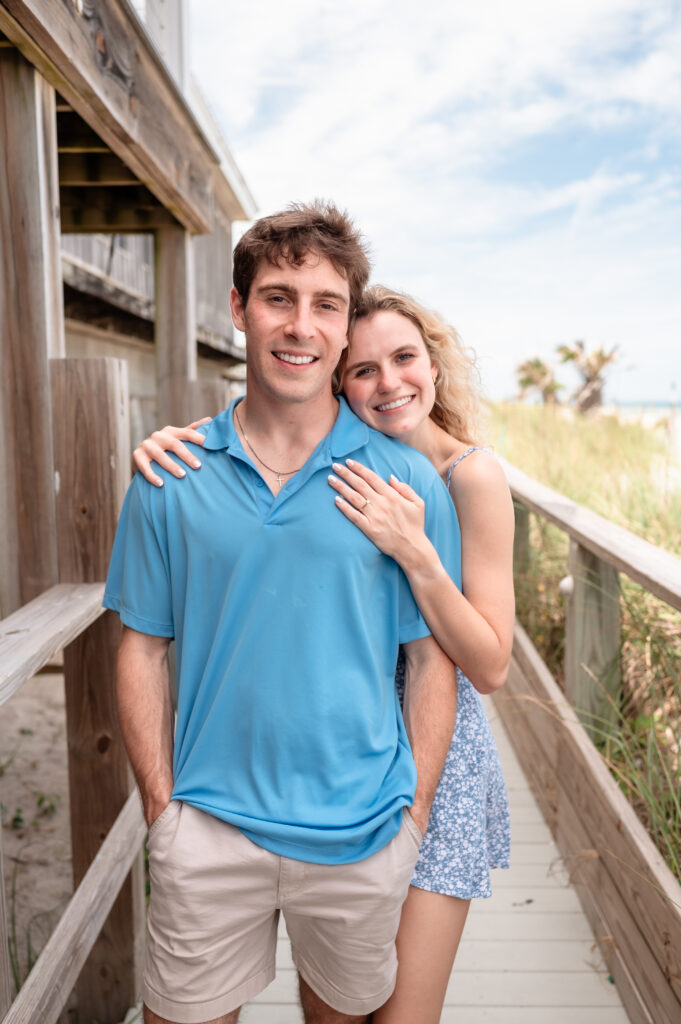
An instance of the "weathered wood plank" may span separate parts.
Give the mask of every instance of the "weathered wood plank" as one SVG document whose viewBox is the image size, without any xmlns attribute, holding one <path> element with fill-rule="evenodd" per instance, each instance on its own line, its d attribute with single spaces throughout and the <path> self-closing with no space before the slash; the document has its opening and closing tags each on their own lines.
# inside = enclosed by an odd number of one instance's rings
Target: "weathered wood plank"
<svg viewBox="0 0 681 1024">
<path fill-rule="evenodd" d="M 621 693 L 620 653 L 621 649 L 621 617 L 619 575 L 615 569 L 571 538 L 568 566 L 572 588 L 566 608 L 565 675 L 566 698 L 575 709 L 590 735 L 597 737 L 617 722 Z"/>
<path fill-rule="evenodd" d="M 139 185 L 139 180 L 129 168 L 116 156 L 110 152 L 105 154 L 91 153 L 59 152 L 58 162 L 60 186 L 70 186 L 89 187 L 97 185 L 118 186 Z"/>
<path fill-rule="evenodd" d="M 138 795 L 135 791 L 130 796 L 68 906 L 2 1024 L 54 1024 L 110 911 L 116 895 L 139 853 L 146 830 Z M 118 1020 L 112 1007 L 114 1016 L 108 1015 L 106 1019 Z M 118 1017 L 123 1017 L 125 1010 Z"/>
<path fill-rule="evenodd" d="M 119 513 L 130 474 L 127 364 L 122 359 L 61 359 L 52 362 L 55 462 L 61 481 L 57 510 L 60 573 L 64 579 L 89 579 L 105 577 Z M 118 722 L 115 697 L 115 663 L 120 631 L 119 618 L 109 611 L 65 649 L 64 662 L 73 871 L 76 887 L 84 876 L 128 796 L 131 784 L 128 762 Z M 132 873 L 123 886 L 77 984 L 79 1012 L 82 1020 L 118 1020 L 135 1000 L 138 989 L 138 949 L 143 930 L 142 865 L 138 857 Z"/>
<path fill-rule="evenodd" d="M 639 963 L 649 947 L 676 998 L 678 1009 L 677 1019 L 681 1019 L 681 889 L 642 825 L 597 753 L 574 725 L 565 731 L 557 768 L 559 776 L 569 788 L 569 799 L 612 881 L 612 896 L 607 907 L 609 924 L 620 945 L 629 944 L 631 964 Z M 602 885 L 597 892 L 600 897 L 607 891 Z M 636 932 L 628 931 L 635 921 Z"/>
<path fill-rule="evenodd" d="M 48 357 L 64 352 L 62 283 L 60 275 L 58 195 L 54 92 L 16 49 L 0 50 L 0 151 L 3 155 L 3 172 L 0 176 L 0 304 L 3 334 L 0 349 L 0 428 L 4 442 L 0 448 L 0 614 L 6 615 L 57 582 L 54 480 L 52 457 Z"/>
<path fill-rule="evenodd" d="M 526 680 L 528 695 L 534 699 L 542 694 L 546 705 L 553 710 L 546 723 L 557 735 L 557 760 L 548 760 L 544 731 L 520 730 L 510 717 L 508 721 L 509 733 L 520 761 L 531 769 L 533 783 L 541 785 L 542 770 L 552 772 L 558 781 L 558 799 L 554 827 L 559 845 L 566 858 L 575 857 L 574 836 L 580 834 L 583 849 L 597 850 L 599 865 L 609 878 L 591 886 L 583 903 L 598 920 L 604 934 L 612 934 L 619 961 L 617 968 L 624 980 L 623 998 L 636 1020 L 655 1019 L 656 1005 L 681 1009 L 681 889 L 609 773 L 570 706 L 566 702 L 522 628 L 516 627 L 514 653 L 522 672 L 513 671 L 508 679 L 517 694 Z M 662 978 L 668 991 L 653 998 L 642 981 L 643 964 L 654 961 L 657 965 L 655 989 Z M 503 718 L 506 714 L 501 696 L 494 702 Z M 557 790 L 551 789 L 551 802 Z"/>
<path fill-rule="evenodd" d="M 64 185 L 60 190 L 61 228 L 63 233 L 143 233 L 159 228 L 177 227 L 175 217 L 161 205 L 144 185 L 131 184 L 123 188 L 98 185 L 91 185 L 87 190 Z"/>
<path fill-rule="evenodd" d="M 43 0 L 6 0 L 0 10 L 0 27 L 45 77 L 173 215 L 190 230 L 202 233 L 211 229 L 212 178 L 219 161 L 129 5 L 122 0 L 86 4 L 45 4 Z"/>
<path fill-rule="evenodd" d="M 633 1024 L 673 1024 L 681 1017 L 681 1009 L 658 962 L 646 943 L 639 941 L 637 922 L 615 887 L 601 856 L 594 856 L 593 839 L 565 792 L 561 788 L 561 803 L 557 835 L 572 880 L 596 937 L 598 955 L 607 965 L 625 1002 Z M 635 978 L 627 964 L 636 964 Z"/>
<path fill-rule="evenodd" d="M 155 237 L 155 300 L 156 316 L 155 323 L 157 410 L 160 423 L 185 423 L 193 418 L 194 408 L 192 389 L 197 378 L 196 332 L 196 302 L 193 246 L 191 237 L 180 226 L 157 231 Z"/>
<path fill-rule="evenodd" d="M 6 902 L 2 850 L 2 832 L 0 828 L 0 1018 L 5 1014 L 11 1004 L 13 991 L 11 970 L 9 956 L 9 940 L 7 906 Z"/>
<path fill-rule="evenodd" d="M 64 283 L 79 291 L 84 292 L 144 319 L 152 321 L 154 317 L 154 307 L 152 302 L 144 296 L 109 276 L 104 271 L 83 262 L 70 253 L 62 252 L 62 266 Z M 74 323 L 67 318 L 67 328 Z"/>
<path fill-rule="evenodd" d="M 99 583 L 58 584 L 4 619 L 0 621 L 0 705 L 9 699 L 14 693 L 58 652 L 103 614 L 101 604 L 104 586 Z"/>
<path fill-rule="evenodd" d="M 673 607 L 681 610 L 681 560 L 597 514 L 578 505 L 566 497 L 535 481 L 503 459 L 501 459 L 513 497 L 561 528 L 585 548 L 616 569 L 622 572 Z"/>
</svg>

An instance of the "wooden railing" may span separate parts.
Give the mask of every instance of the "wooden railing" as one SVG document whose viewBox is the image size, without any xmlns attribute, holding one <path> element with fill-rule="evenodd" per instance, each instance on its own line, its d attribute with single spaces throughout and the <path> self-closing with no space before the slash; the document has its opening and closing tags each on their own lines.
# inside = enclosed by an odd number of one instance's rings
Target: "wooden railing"
<svg viewBox="0 0 681 1024">
<path fill-rule="evenodd" d="M 529 515 L 538 515 L 568 534 L 570 547 L 562 588 L 566 598 L 565 693 L 559 687 L 521 626 L 516 625 L 513 661 L 507 684 L 494 701 L 550 827 L 597 938 L 599 953 L 608 965 L 630 1017 L 635 1024 L 674 1024 L 681 1020 L 681 888 L 613 778 L 585 728 L 597 718 L 607 718 L 616 702 L 619 684 L 620 624 L 620 571 L 674 608 L 681 610 L 681 561 L 537 482 L 505 462 L 505 468 L 516 508 L 515 573 L 521 575 L 529 559 Z"/>
<path fill-rule="evenodd" d="M 139 853 L 146 829 L 136 790 L 129 797 L 83 878 L 27 980 L 12 1004 L 7 921 L 4 902 L 0 912 L 0 1010 L 4 1015 L 2 1024 L 49 1024 L 56 1021 L 89 956 L 125 880 Z M 105 613 L 102 604 L 103 584 L 59 584 L 0 622 L 0 705 L 7 700 L 58 652 L 84 634 Z M 0 903 L 5 896 L 1 878 L 2 858 L 0 849 Z M 102 792 L 98 798 L 106 800 L 111 794 Z M 97 986 L 101 979 L 90 979 Z"/>
<path fill-rule="evenodd" d="M 50 360 L 54 453 L 57 488 L 57 542 L 60 582 L 0 622 L 0 704 L 11 698 L 25 682 L 63 648 L 74 896 L 14 1002 L 9 967 L 6 907 L 0 907 L 0 1019 L 5 1024 L 55 1024 L 72 988 L 76 987 L 79 1023 L 118 1021 L 137 1000 L 144 927 L 144 886 L 141 847 L 146 828 L 118 726 L 115 705 L 115 661 L 120 631 L 119 618 L 101 607 L 103 584 L 121 503 L 130 475 L 127 378 L 127 364 L 115 359 Z"/>
</svg>

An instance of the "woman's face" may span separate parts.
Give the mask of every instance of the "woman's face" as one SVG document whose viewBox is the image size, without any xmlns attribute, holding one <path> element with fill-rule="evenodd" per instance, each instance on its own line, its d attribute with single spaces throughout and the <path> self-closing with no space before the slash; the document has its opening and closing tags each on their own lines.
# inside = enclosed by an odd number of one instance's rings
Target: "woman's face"
<svg viewBox="0 0 681 1024">
<path fill-rule="evenodd" d="M 431 359 L 419 330 L 409 319 L 394 311 L 380 311 L 355 323 L 352 333 L 347 362 L 342 381 L 342 387 L 349 404 L 357 416 L 381 432 L 404 440 L 406 435 L 412 435 L 428 418 L 435 402 L 434 380 L 437 374 L 437 368 Z"/>
</svg>

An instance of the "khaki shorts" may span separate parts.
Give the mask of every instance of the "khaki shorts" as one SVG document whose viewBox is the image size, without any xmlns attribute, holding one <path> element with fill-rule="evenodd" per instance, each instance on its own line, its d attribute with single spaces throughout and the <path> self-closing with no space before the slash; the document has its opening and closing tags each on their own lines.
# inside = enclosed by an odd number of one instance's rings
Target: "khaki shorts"
<svg viewBox="0 0 681 1024">
<path fill-rule="evenodd" d="M 230 1012 L 252 998 L 274 979 L 278 917 L 283 911 L 297 970 L 319 997 L 339 1012 L 360 1015 L 370 1013 L 388 999 L 394 987 L 397 963 L 394 943 L 401 911 L 419 851 L 421 833 L 406 809 L 399 834 L 384 848 L 366 859 L 352 864 L 322 865 L 281 857 L 254 844 L 235 827 L 187 804 L 172 801 L 151 827 L 148 842 L 151 885 L 143 1001 L 154 1013 L 180 1024 L 197 1024 Z"/>
</svg>

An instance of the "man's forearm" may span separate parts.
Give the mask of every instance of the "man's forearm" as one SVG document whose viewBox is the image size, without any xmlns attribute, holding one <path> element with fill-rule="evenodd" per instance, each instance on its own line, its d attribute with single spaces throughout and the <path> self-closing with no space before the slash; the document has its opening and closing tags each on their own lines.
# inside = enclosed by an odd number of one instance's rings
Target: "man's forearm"
<svg viewBox="0 0 681 1024">
<path fill-rule="evenodd" d="M 412 813 L 421 830 L 425 832 L 432 802 L 440 778 L 455 726 L 457 689 L 455 668 L 431 636 L 406 645 L 406 674 L 404 712 L 405 722 L 417 770 L 417 787 Z"/>
<path fill-rule="evenodd" d="M 173 754 L 173 722 L 167 659 L 168 641 L 124 628 L 118 655 L 117 676 L 117 692 L 119 719 L 124 740 L 141 796 L 147 824 L 151 824 L 169 802 L 173 786 L 172 760 Z"/>
</svg>

